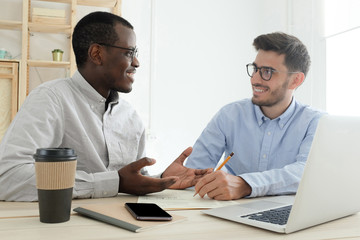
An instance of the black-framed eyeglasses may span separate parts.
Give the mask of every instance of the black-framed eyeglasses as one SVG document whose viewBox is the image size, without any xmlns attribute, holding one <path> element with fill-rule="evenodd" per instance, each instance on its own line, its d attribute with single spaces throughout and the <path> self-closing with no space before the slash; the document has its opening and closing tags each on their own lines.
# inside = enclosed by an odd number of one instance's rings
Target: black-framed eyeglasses
<svg viewBox="0 0 360 240">
<path fill-rule="evenodd" d="M 104 46 L 116 48 L 124 50 L 126 50 L 129 52 L 125 55 L 130 59 L 131 59 L 131 63 L 133 61 L 134 57 L 138 58 L 138 49 L 137 47 L 133 48 L 127 48 L 113 45 L 104 43 L 96 43 L 103 46 Z"/>
<path fill-rule="evenodd" d="M 259 70 L 259 73 L 262 79 L 266 81 L 268 81 L 271 79 L 273 72 L 291 73 L 300 73 L 298 72 L 291 72 L 279 71 L 274 69 L 270 67 L 259 67 L 254 63 L 250 63 L 246 65 L 248 75 L 251 77 L 253 77 L 255 73 Z"/>
</svg>

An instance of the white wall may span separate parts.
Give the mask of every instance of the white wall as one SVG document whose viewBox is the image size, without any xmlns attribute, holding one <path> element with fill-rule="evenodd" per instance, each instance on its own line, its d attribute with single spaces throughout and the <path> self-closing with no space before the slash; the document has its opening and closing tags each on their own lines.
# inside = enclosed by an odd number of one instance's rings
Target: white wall
<svg viewBox="0 0 360 240">
<path fill-rule="evenodd" d="M 287 10 L 288 6 L 286 0 L 269 1 L 265 0 L 225 0 L 221 1 L 213 0 L 153 0 L 151 8 L 152 12 L 150 19 L 152 28 L 149 38 L 149 46 L 142 47 L 151 47 L 151 62 L 142 61 L 142 66 L 150 64 L 151 68 L 149 73 L 150 83 L 149 99 L 143 98 L 141 105 L 149 105 L 146 101 L 150 101 L 149 112 L 141 112 L 148 120 L 148 155 L 158 160 L 157 166 L 149 170 L 154 172 L 161 171 L 187 147 L 193 144 L 207 123 L 219 108 L 228 103 L 236 100 L 251 96 L 251 89 L 244 65 L 253 61 L 256 54 L 252 46 L 253 39 L 260 34 L 275 31 L 286 31 L 288 20 Z M 128 10 L 134 2 L 138 4 L 148 2 L 144 0 L 128 1 L 124 0 L 124 17 L 132 22 L 136 19 L 134 10 Z M 138 33 L 149 27 L 148 22 L 137 23 L 134 30 Z M 139 89 L 144 80 L 138 75 L 134 88 Z"/>
<path fill-rule="evenodd" d="M 289 6 L 289 10 L 291 17 L 289 24 L 289 33 L 299 37 L 307 47 L 310 54 L 312 63 L 307 77 L 305 81 L 295 94 L 296 98 L 302 102 L 320 109 L 326 109 L 326 46 L 324 36 L 324 25 L 323 0 L 291 0 Z"/>
<path fill-rule="evenodd" d="M 312 8 L 315 0 L 172 0 L 123 0 L 123 16 L 134 25 L 139 49 L 140 67 L 136 75 L 133 92 L 122 96 L 133 104 L 143 118 L 148 130 L 148 155 L 158 160 L 157 166 L 149 168 L 151 173 L 160 172 L 168 165 L 188 146 L 192 145 L 213 115 L 224 105 L 233 101 L 251 96 L 251 89 L 244 65 L 254 60 L 256 53 L 252 46 L 253 39 L 260 34 L 276 31 L 292 32 L 307 44 L 313 54 L 313 36 L 316 29 L 307 27 L 312 25 L 315 18 L 308 18 L 310 7 L 311 17 L 316 15 Z M 314 83 L 310 76 L 296 93 L 296 97 L 306 103 L 318 102 L 313 93 Z M 61 77 L 66 74 L 64 71 L 43 69 L 39 69 L 30 75 L 35 86 L 39 79 L 38 75 L 47 80 Z M 16 54 L 20 45 L 7 42 L 0 37 L 0 47 L 5 46 Z M 18 14 L 19 8 L 11 7 L 6 14 L 12 18 L 12 14 Z M 22 1 L 18 0 L 0 0 L 0 3 L 9 5 Z M 79 16 L 85 15 L 91 8 L 79 9 Z M 48 39 L 38 41 L 40 45 L 44 41 L 48 45 L 54 42 Z"/>
</svg>

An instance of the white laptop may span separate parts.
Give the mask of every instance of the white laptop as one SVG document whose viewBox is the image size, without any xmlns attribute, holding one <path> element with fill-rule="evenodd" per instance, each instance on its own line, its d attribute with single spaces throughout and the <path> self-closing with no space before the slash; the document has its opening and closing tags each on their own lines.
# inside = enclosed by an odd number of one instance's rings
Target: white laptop
<svg viewBox="0 0 360 240">
<path fill-rule="evenodd" d="M 360 117 L 338 116 L 324 115 L 319 121 L 312 145 L 298 190 L 296 196 L 280 196 L 270 197 L 263 200 L 255 200 L 247 203 L 212 209 L 202 211 L 203 213 L 225 219 L 281 233 L 289 233 L 353 214 L 360 211 L 360 191 L 359 187 L 360 179 Z M 278 215 L 289 213 L 287 221 L 279 220 L 270 216 L 276 208 L 283 208 Z"/>
</svg>

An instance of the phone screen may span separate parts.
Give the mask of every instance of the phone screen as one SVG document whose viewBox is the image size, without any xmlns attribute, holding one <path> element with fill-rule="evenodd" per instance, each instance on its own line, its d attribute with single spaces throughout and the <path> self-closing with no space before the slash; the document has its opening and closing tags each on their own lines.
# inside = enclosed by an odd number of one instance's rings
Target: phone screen
<svg viewBox="0 0 360 240">
<path fill-rule="evenodd" d="M 153 203 L 125 203 L 125 205 L 126 209 L 130 212 L 135 219 L 140 220 L 151 220 L 164 221 L 168 221 L 172 220 L 172 216 L 170 215 L 165 211 L 157 205 Z"/>
</svg>

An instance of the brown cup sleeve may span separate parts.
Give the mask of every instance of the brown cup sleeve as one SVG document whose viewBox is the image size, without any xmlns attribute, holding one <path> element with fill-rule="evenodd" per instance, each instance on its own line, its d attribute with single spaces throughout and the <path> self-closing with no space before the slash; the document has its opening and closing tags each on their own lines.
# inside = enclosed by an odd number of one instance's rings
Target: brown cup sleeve
<svg viewBox="0 0 360 240">
<path fill-rule="evenodd" d="M 36 183 L 37 189 L 48 190 L 65 189 L 74 187 L 76 169 L 76 165 L 77 161 L 74 161 L 52 162 L 35 162 L 36 179 Z"/>
</svg>

